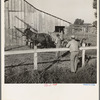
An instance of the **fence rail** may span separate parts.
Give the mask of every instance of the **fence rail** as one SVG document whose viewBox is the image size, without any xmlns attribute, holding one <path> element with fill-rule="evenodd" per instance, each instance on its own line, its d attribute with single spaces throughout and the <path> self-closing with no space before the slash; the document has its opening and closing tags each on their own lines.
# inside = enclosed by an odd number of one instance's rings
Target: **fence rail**
<svg viewBox="0 0 100 100">
<path fill-rule="evenodd" d="M 33 53 L 38 52 L 36 53 L 43 52 L 50 52 L 63 51 L 69 51 L 71 49 L 67 48 L 54 48 L 50 49 L 38 49 L 34 50 L 36 49 L 26 50 L 12 51 L 7 51 L 6 50 L 5 55 L 11 55 L 18 54 L 22 54 Z M 92 47 L 81 47 L 80 50 L 90 50 L 93 49 L 91 50 L 96 49 L 98 48 L 94 46 Z"/>
<path fill-rule="evenodd" d="M 7 51 L 5 52 L 5 56 L 8 55 L 21 54 L 35 53 L 34 54 L 34 70 L 37 70 L 38 66 L 37 64 L 38 60 L 38 54 L 37 56 L 38 53 L 47 52 L 51 52 L 64 51 L 68 51 L 71 49 L 67 48 L 59 48 L 45 49 L 37 49 L 36 45 L 34 48 L 35 49 L 30 50 L 26 50 L 14 51 Z M 97 49 L 97 47 L 96 46 L 92 46 L 90 47 L 81 47 L 78 49 L 82 50 L 82 66 L 84 66 L 85 62 L 85 52 L 86 50 L 90 50 Z"/>
</svg>

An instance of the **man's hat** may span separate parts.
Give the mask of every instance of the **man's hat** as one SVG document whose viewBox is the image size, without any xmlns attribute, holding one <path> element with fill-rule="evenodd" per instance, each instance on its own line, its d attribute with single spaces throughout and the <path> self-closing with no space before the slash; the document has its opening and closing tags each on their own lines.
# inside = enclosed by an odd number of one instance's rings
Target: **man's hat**
<svg viewBox="0 0 100 100">
<path fill-rule="evenodd" d="M 73 35 L 70 37 L 73 39 L 75 39 L 75 36 Z"/>
</svg>

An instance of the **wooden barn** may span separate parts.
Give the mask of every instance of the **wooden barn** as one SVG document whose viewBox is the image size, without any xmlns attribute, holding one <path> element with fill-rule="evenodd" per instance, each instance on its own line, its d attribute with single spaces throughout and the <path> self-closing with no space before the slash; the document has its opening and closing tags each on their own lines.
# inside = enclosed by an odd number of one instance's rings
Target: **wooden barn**
<svg viewBox="0 0 100 100">
<path fill-rule="evenodd" d="M 36 31 L 37 29 L 37 32 L 42 33 L 43 33 L 43 32 L 48 34 L 50 32 L 54 32 L 55 30 L 55 26 L 61 26 L 68 27 L 70 24 L 71 23 L 67 21 L 55 16 L 41 10 L 40 10 L 32 5 L 32 4 L 29 3 L 25 0 L 7 0 L 9 1 L 5 1 L 5 10 L 4 8 L 5 12 L 5 47 L 18 46 L 25 45 L 25 38 L 26 37 L 22 36 L 22 32 L 24 32 L 24 30 L 28 27 L 26 26 L 30 26 L 33 31 Z"/>
</svg>

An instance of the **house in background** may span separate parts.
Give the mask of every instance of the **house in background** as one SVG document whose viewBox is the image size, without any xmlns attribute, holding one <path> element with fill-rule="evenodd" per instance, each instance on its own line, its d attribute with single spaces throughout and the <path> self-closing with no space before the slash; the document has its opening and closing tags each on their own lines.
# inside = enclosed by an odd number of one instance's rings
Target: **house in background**
<svg viewBox="0 0 100 100">
<path fill-rule="evenodd" d="M 79 25 L 71 24 L 68 28 L 68 32 L 69 34 L 73 34 L 77 32 L 88 33 L 95 33 L 96 32 L 96 28 L 94 27 L 93 26 L 91 23 L 84 23 L 83 25 Z"/>
</svg>

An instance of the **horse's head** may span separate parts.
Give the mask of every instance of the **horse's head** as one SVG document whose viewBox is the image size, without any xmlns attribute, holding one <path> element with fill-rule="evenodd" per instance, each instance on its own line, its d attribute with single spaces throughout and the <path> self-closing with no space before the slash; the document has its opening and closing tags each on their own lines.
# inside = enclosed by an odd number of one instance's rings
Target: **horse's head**
<svg viewBox="0 0 100 100">
<path fill-rule="evenodd" d="M 29 28 L 25 29 L 25 30 L 23 34 L 24 37 L 25 35 L 27 39 L 31 39 L 31 37 L 34 38 L 32 37 L 36 37 L 36 33 L 30 30 L 30 28 Z"/>
<path fill-rule="evenodd" d="M 23 35 L 23 36 L 27 36 L 29 29 L 28 28 L 24 30 Z"/>
</svg>

